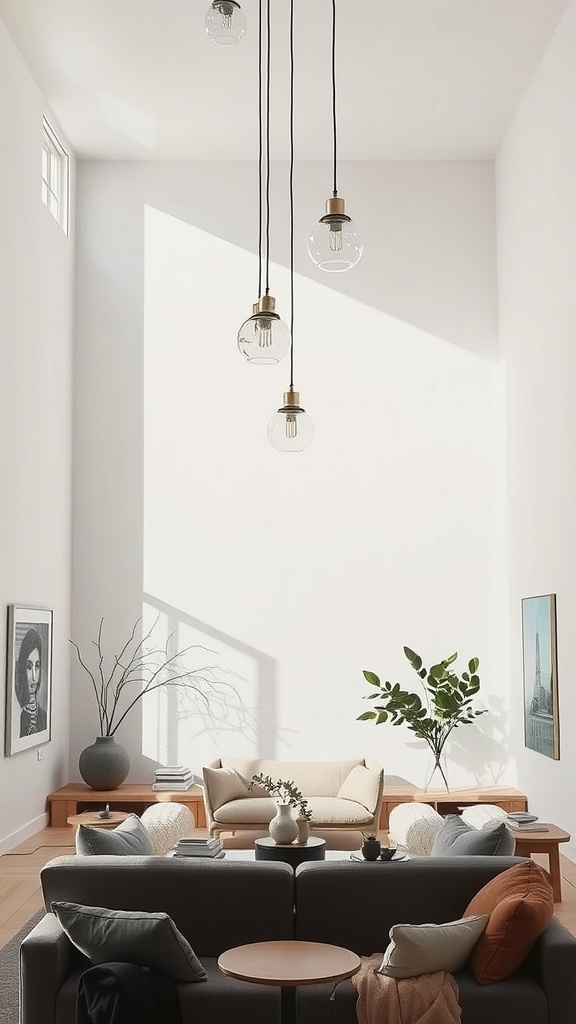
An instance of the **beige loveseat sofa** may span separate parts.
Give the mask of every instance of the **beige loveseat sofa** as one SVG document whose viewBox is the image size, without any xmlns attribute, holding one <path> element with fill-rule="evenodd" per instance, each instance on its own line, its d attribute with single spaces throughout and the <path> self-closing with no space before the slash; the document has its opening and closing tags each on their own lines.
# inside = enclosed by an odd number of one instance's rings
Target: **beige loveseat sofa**
<svg viewBox="0 0 576 1024">
<path fill-rule="evenodd" d="M 256 787 L 252 791 L 247 787 L 254 775 L 262 774 L 294 783 L 308 801 L 312 814 L 311 829 L 377 829 L 382 801 L 383 771 L 380 766 L 361 759 L 311 762 L 270 760 L 250 758 L 223 757 L 203 767 L 204 797 L 207 825 L 214 836 L 224 831 L 265 830 L 277 811 L 277 804 L 265 791 Z"/>
</svg>

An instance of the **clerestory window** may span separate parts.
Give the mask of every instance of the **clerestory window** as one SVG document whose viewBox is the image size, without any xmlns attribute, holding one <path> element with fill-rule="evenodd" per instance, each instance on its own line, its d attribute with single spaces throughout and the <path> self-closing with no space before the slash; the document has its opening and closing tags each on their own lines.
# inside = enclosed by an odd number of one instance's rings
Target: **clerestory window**
<svg viewBox="0 0 576 1024">
<path fill-rule="evenodd" d="M 42 200 L 66 235 L 68 235 L 68 201 L 69 179 L 69 163 L 68 154 L 44 115 L 43 120 L 42 166 Z"/>
</svg>

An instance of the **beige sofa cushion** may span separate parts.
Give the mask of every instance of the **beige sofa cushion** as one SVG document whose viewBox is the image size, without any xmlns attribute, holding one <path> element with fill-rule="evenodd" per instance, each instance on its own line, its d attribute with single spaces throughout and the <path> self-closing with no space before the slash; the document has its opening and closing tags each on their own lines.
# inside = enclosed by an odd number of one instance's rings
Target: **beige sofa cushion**
<svg viewBox="0 0 576 1024">
<path fill-rule="evenodd" d="M 209 794 L 212 808 L 215 812 L 221 806 L 240 799 L 247 798 L 251 795 L 246 783 L 236 769 L 229 767 L 215 768 L 203 767 L 203 773 L 204 783 Z"/>
<path fill-rule="evenodd" d="M 355 766 L 363 764 L 360 759 L 336 761 L 287 761 L 250 758 L 223 757 L 221 761 L 222 767 L 234 770 L 249 782 L 254 775 L 260 774 L 269 775 L 273 778 L 291 781 L 298 787 L 307 798 L 309 794 L 327 797 L 334 797 Z"/>
<path fill-rule="evenodd" d="M 307 797 L 309 806 L 312 811 L 314 824 L 318 827 L 324 824 L 333 826 L 337 824 L 361 826 L 372 822 L 372 815 L 362 804 L 349 800 L 344 800 L 333 797 L 313 797 Z M 248 798 L 250 799 L 235 800 L 221 806 L 214 812 L 214 823 L 219 825 L 246 824 L 262 824 L 267 826 L 278 810 L 275 800 L 259 798 Z"/>
<path fill-rule="evenodd" d="M 355 801 L 361 804 L 369 811 L 373 813 L 377 804 L 380 782 L 380 774 L 362 765 L 356 765 L 344 781 L 337 794 L 337 798 Z"/>
</svg>

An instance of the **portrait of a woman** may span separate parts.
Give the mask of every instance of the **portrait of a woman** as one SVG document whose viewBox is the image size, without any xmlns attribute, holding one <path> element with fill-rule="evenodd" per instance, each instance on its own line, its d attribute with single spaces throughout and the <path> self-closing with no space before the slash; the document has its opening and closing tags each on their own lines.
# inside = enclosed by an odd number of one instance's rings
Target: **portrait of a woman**
<svg viewBox="0 0 576 1024">
<path fill-rule="evenodd" d="M 42 642 L 39 632 L 34 628 L 30 628 L 25 634 L 21 642 L 15 668 L 15 686 L 16 696 L 21 708 L 19 734 L 21 738 L 45 731 L 47 727 L 47 714 L 39 699 L 39 691 L 42 680 Z"/>
<path fill-rule="evenodd" d="M 9 757 L 50 742 L 52 737 L 52 674 L 53 610 L 36 606 L 9 604 L 8 609 L 8 632 L 6 686 L 5 755 Z"/>
</svg>

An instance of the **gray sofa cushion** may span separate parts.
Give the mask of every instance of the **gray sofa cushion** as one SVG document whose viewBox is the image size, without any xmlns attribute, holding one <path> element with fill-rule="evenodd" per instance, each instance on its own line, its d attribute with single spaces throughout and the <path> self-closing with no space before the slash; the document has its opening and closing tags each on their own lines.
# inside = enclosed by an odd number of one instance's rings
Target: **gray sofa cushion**
<svg viewBox="0 0 576 1024">
<path fill-rule="evenodd" d="M 125 910 L 165 911 L 201 957 L 217 957 L 227 949 L 244 943 L 294 937 L 294 871 L 287 863 L 245 862 L 199 858 L 136 857 L 101 857 L 59 857 L 42 868 L 40 875 L 45 904 L 48 909 L 53 901 L 66 901 L 95 906 L 105 903 L 109 908 Z"/>
<path fill-rule="evenodd" d="M 459 988 L 459 1003 L 462 1008 L 462 1024 L 486 1024 L 491 1021 L 500 1024 L 504 1022 L 528 1024 L 548 1021 L 548 1015 L 546 994 L 534 976 L 520 972 L 503 982 L 483 988 L 479 995 L 479 987 L 470 970 L 458 972 L 454 975 Z M 356 1013 L 357 994 L 351 981 L 345 980 L 338 985 L 333 1003 L 328 997 L 331 990 L 325 985 L 302 986 L 298 991 L 298 1024 L 345 1024 L 353 1024 L 357 1020 Z M 195 991 L 202 987 L 196 986 Z"/>
<path fill-rule="evenodd" d="M 115 961 L 156 968 L 175 980 L 183 982 L 197 982 L 207 980 L 206 971 L 194 953 L 190 945 L 166 913 L 132 912 L 54 901 L 51 908 L 71 942 L 95 965 Z"/>
<path fill-rule="evenodd" d="M 512 833 L 504 822 L 493 826 L 488 826 L 478 829 L 469 826 L 457 815 L 447 815 L 435 835 L 431 852 L 432 857 L 446 857 L 464 855 L 477 855 L 490 856 L 494 855 L 509 856 L 514 853 L 515 841 Z"/>
<path fill-rule="evenodd" d="M 113 829 L 109 829 L 80 825 L 76 835 L 76 853 L 82 856 L 107 855 L 148 855 L 153 853 L 152 841 L 149 834 L 137 815 L 133 814 Z"/>
</svg>

